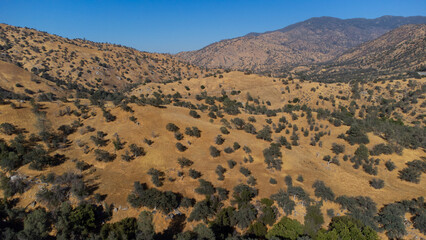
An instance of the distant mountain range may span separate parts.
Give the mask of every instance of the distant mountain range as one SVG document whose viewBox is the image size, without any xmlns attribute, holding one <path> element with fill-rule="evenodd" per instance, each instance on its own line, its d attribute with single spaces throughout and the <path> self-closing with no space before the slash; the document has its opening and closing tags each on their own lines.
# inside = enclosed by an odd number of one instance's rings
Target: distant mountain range
<svg viewBox="0 0 426 240">
<path fill-rule="evenodd" d="M 324 17 L 314 18 L 288 26 L 278 30 L 261 33 L 251 33 L 244 36 L 214 43 L 196 51 L 178 53 L 177 56 L 192 64 L 210 68 L 228 68 L 242 70 L 250 70 L 258 72 L 270 72 L 284 70 L 300 65 L 308 65 L 322 63 L 332 60 L 349 50 L 366 42 L 373 40 L 390 31 L 406 24 L 426 24 L 426 17 L 422 16 L 408 17 L 384 16 L 374 19 L 355 18 L 351 19 L 342 19 L 330 17 Z M 346 61 L 344 57 L 337 60 L 342 63 Z"/>
</svg>

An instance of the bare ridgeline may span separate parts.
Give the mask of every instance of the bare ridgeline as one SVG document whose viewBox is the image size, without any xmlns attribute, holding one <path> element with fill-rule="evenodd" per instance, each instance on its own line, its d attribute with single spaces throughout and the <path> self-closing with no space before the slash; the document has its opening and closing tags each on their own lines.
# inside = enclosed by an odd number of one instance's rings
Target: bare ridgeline
<svg viewBox="0 0 426 240">
<path fill-rule="evenodd" d="M 425 127 L 426 17 L 384 17 L 376 19 L 359 19 L 313 18 L 276 31 L 256 33 L 212 44 L 200 50 L 172 55 L 148 53 L 118 45 L 97 43 L 79 39 L 68 39 L 31 29 L 0 24 L 0 234 L 0 239 L 380 239 L 425 239 L 425 211 L 426 133 Z"/>
</svg>

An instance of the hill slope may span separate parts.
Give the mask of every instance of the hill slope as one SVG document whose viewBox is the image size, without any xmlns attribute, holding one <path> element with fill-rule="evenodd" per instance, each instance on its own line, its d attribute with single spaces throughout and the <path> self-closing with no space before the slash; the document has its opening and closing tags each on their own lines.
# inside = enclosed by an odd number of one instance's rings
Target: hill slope
<svg viewBox="0 0 426 240">
<path fill-rule="evenodd" d="M 80 39 L 69 39 L 31 29 L 0 24 L 0 60 L 13 63 L 37 75 L 62 85 L 78 85 L 85 88 L 92 89 L 102 88 L 107 89 L 121 89 L 133 84 L 153 81 L 155 82 L 176 80 L 196 76 L 201 73 L 200 69 L 179 61 L 170 55 L 143 52 L 130 48 L 112 44 L 98 43 Z"/>
<path fill-rule="evenodd" d="M 373 78 L 378 75 L 386 75 L 400 73 L 405 73 L 413 71 L 426 65 L 426 55 L 424 54 L 426 50 L 426 24 L 419 24 L 417 25 L 406 25 L 389 32 L 378 38 L 354 48 L 346 52 L 330 62 L 319 66 L 312 71 L 308 71 L 309 79 L 317 80 L 332 79 L 338 79 L 347 80 L 359 78 Z"/>
<path fill-rule="evenodd" d="M 217 67 L 239 69 L 248 69 L 256 71 L 269 71 L 282 69 L 293 65 L 308 64 L 323 62 L 330 60 L 347 50 L 360 44 L 374 39 L 391 30 L 403 25 L 413 23 L 413 24 L 426 23 L 426 17 L 404 17 L 384 16 L 376 19 L 341 19 L 329 17 L 312 18 L 303 22 L 294 24 L 282 29 L 261 34 L 257 33 L 252 33 L 245 36 L 218 42 L 196 51 L 179 53 L 178 56 L 190 63 L 211 68 Z"/>
</svg>

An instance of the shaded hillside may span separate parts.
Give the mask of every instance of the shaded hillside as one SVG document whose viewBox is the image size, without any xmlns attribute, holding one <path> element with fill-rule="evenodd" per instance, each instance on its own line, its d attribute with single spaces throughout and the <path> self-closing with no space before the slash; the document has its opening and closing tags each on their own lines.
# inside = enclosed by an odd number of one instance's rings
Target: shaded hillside
<svg viewBox="0 0 426 240">
<path fill-rule="evenodd" d="M 329 63 L 320 66 L 313 71 L 308 72 L 309 79 L 318 80 L 347 80 L 373 78 L 379 75 L 402 74 L 424 67 L 426 64 L 426 24 L 419 24 L 417 25 L 406 25 L 389 32 L 378 38 L 354 48 L 339 56 Z"/>
<path fill-rule="evenodd" d="M 123 89 L 127 86 L 150 81 L 159 82 L 178 80 L 198 76 L 202 72 L 196 67 L 183 63 L 168 55 L 143 52 L 130 48 L 112 44 L 98 43 L 80 39 L 69 39 L 31 29 L 0 24 L 0 60 L 13 63 L 39 76 L 69 88 L 83 87 L 89 89 L 97 89 L 101 87 L 105 89 Z"/>
<path fill-rule="evenodd" d="M 178 56 L 193 64 L 213 68 L 217 67 L 261 71 L 270 71 L 284 69 L 294 65 L 318 63 L 330 60 L 347 50 L 360 44 L 374 39 L 391 30 L 405 24 L 415 23 L 426 23 L 426 17 L 402 17 L 384 16 L 376 19 L 349 19 L 345 20 L 329 17 L 312 18 L 303 22 L 294 24 L 282 29 L 277 30 L 260 34 L 256 33 L 252 33 L 242 37 L 217 42 L 197 51 L 179 53 Z"/>
</svg>

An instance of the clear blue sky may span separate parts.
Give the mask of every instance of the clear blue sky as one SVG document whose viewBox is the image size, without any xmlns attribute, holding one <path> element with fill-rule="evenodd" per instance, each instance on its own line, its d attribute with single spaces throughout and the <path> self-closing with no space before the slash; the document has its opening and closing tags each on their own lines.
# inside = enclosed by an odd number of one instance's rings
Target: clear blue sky
<svg viewBox="0 0 426 240">
<path fill-rule="evenodd" d="M 262 32 L 282 28 L 290 24 L 305 20 L 312 17 L 329 16 L 344 18 L 353 18 L 357 17 L 374 18 L 384 15 L 410 16 L 421 15 L 426 15 L 426 0 L 278 0 L 224 0 L 210 1 L 206 0 L 168 1 L 163 0 L 141 1 L 123 0 L 119 1 L 103 0 L 70 0 L 66 1 L 58 0 L 0 0 L 0 22 L 12 25 L 29 27 L 70 38 L 85 38 L 92 41 L 116 43 L 136 48 L 144 51 L 174 53 L 181 51 L 195 50 L 219 40 L 241 36 L 251 32 Z"/>
</svg>

